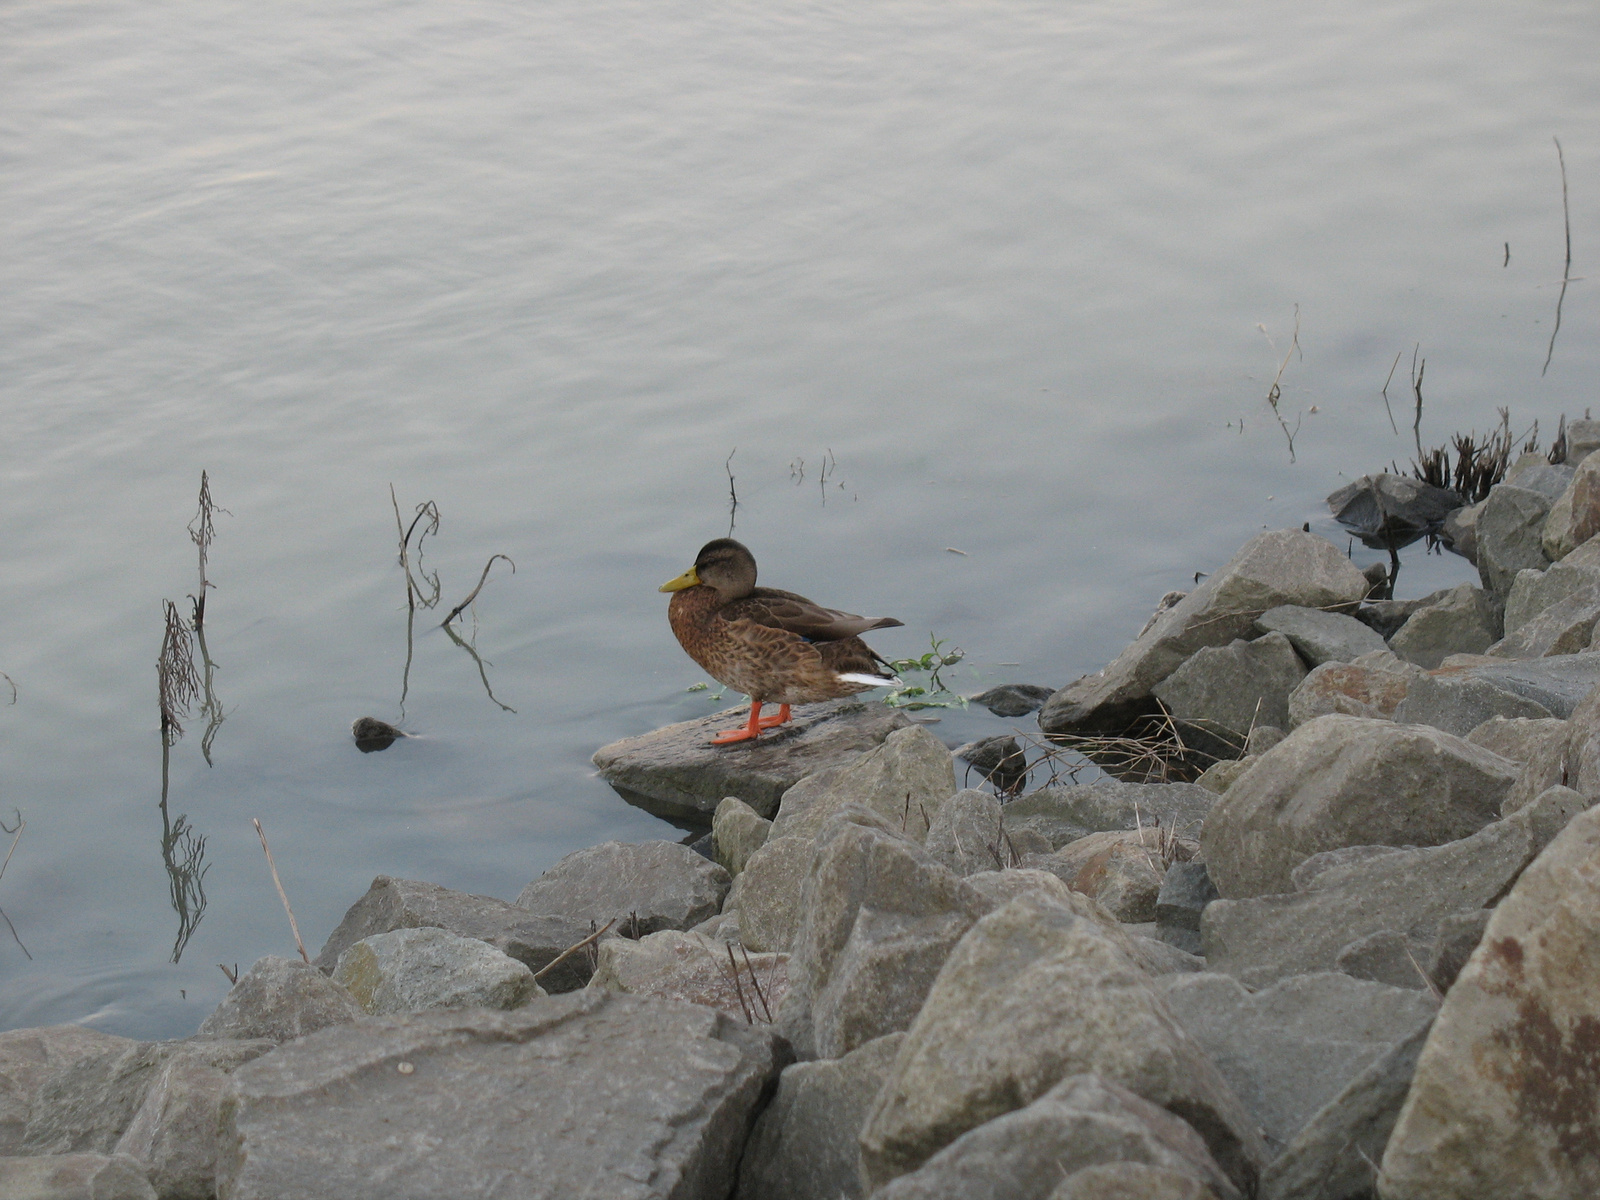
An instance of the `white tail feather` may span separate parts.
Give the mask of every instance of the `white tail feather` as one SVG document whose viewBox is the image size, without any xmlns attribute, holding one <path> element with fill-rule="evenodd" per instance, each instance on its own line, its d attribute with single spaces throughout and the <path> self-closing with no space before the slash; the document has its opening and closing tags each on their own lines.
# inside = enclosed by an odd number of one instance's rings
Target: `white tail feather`
<svg viewBox="0 0 1600 1200">
<path fill-rule="evenodd" d="M 861 684 L 871 687 L 877 687 L 899 685 L 903 682 L 898 677 L 892 676 L 886 677 L 863 673 L 847 672 L 840 673 L 838 677 L 843 681 Z"/>
</svg>

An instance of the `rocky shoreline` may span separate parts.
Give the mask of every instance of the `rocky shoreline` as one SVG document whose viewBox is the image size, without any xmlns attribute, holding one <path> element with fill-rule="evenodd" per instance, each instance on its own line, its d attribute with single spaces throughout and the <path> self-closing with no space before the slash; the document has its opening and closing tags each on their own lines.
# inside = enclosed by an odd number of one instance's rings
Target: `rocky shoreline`
<svg viewBox="0 0 1600 1200">
<path fill-rule="evenodd" d="M 1016 743 L 960 748 L 994 791 L 959 787 L 952 751 L 901 712 L 853 700 L 814 706 L 755 744 L 706 746 L 723 713 L 603 747 L 594 762 L 621 794 L 656 813 L 712 826 L 700 845 L 607 843 L 568 856 L 508 901 L 380 875 L 311 962 L 263 958 L 189 1039 L 142 1043 L 71 1025 L 0 1033 L 0 1195 L 12 1200 L 670 1197 L 680 1200 L 1236 1200 L 1471 1200 L 1600 1196 L 1600 662 L 1600 455 L 1558 466 L 1522 460 L 1474 511 L 1448 516 L 1483 579 L 1415 601 L 1372 599 L 1375 583 L 1330 542 L 1303 530 L 1261 533 L 1185 597 L 1169 597 L 1138 639 L 1102 671 L 1059 690 L 1006 688 L 987 698 L 1008 717 L 1037 709 L 1040 734 L 1086 750 L 1156 721 L 1185 748 L 1164 779 L 1151 758 L 1094 782 L 1023 789 Z"/>
</svg>

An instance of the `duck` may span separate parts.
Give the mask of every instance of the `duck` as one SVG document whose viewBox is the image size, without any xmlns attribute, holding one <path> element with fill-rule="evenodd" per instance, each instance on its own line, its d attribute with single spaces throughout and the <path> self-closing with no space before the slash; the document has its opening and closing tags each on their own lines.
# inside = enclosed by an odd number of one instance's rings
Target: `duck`
<svg viewBox="0 0 1600 1200">
<path fill-rule="evenodd" d="M 791 719 L 791 706 L 838 698 L 901 682 L 889 667 L 858 635 L 871 630 L 904 625 L 894 617 L 867 618 L 824 607 L 796 593 L 756 586 L 757 564 L 749 548 L 732 538 L 718 538 L 702 547 L 688 571 L 660 586 L 659 591 L 673 594 L 668 607 L 668 621 L 683 650 L 717 681 L 751 697 L 749 719 L 744 726 L 715 733 L 711 745 L 750 741 Z M 777 715 L 762 717 L 763 705 L 778 704 Z"/>
</svg>

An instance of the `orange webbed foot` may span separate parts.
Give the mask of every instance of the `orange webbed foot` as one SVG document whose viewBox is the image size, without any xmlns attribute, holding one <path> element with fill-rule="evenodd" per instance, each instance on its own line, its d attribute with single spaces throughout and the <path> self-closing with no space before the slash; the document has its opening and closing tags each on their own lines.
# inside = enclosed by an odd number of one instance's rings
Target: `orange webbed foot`
<svg viewBox="0 0 1600 1200">
<path fill-rule="evenodd" d="M 778 716 L 759 719 L 759 726 L 764 729 L 776 727 L 790 720 L 791 714 L 790 705 L 784 704 L 780 706 Z"/>
<path fill-rule="evenodd" d="M 761 702 L 752 701 L 749 720 L 745 727 L 721 731 L 712 736 L 711 744 L 716 745 L 729 744 L 757 738 L 762 728 L 768 726 L 769 722 L 764 722 L 760 720 Z M 787 706 L 780 711 L 780 718 L 787 716 Z"/>
</svg>

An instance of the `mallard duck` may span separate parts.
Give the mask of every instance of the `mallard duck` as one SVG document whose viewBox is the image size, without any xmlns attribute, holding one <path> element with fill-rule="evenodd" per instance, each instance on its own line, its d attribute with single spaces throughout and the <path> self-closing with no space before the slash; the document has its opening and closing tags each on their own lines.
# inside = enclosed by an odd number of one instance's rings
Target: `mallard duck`
<svg viewBox="0 0 1600 1200">
<path fill-rule="evenodd" d="M 752 698 L 748 724 L 715 734 L 713 745 L 755 739 L 761 731 L 789 721 L 791 705 L 837 698 L 899 682 L 886 663 L 857 636 L 869 630 L 903 625 L 895 618 L 866 618 L 822 607 L 804 597 L 776 589 L 756 587 L 757 567 L 751 552 L 739 542 L 726 537 L 705 544 L 690 569 L 658 590 L 673 593 L 668 612 L 671 628 L 684 650 L 714 679 Z M 779 704 L 777 717 L 761 717 L 762 704 Z"/>
</svg>

